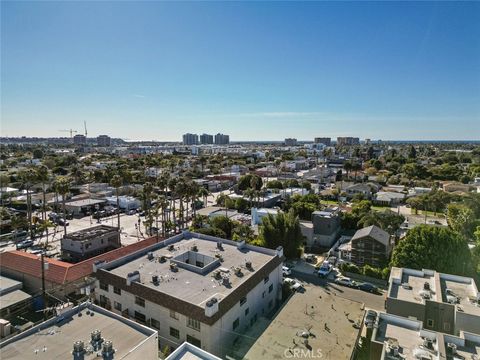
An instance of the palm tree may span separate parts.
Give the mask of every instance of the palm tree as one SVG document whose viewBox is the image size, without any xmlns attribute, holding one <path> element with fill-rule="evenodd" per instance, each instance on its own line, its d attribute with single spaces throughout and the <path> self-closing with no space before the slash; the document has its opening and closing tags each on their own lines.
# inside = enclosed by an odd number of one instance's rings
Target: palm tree
<svg viewBox="0 0 480 360">
<path fill-rule="evenodd" d="M 27 215 L 29 232 L 32 239 L 34 238 L 32 223 L 32 217 L 31 194 L 31 189 L 34 184 L 36 180 L 36 172 L 32 168 L 28 168 L 19 173 L 19 177 L 27 193 Z"/>
<path fill-rule="evenodd" d="M 183 230 L 184 226 L 185 220 L 184 203 L 184 200 L 187 196 L 187 202 L 188 204 L 187 189 L 187 185 L 184 178 L 180 178 L 176 185 L 176 195 L 178 196 L 180 203 L 179 201 L 180 209 L 180 226 Z M 188 205 L 187 207 L 187 213 L 188 211 Z"/>
<path fill-rule="evenodd" d="M 42 221 L 39 227 L 40 231 L 40 232 L 42 235 L 45 231 L 46 233 L 46 240 L 44 245 L 45 249 L 46 249 L 48 245 L 49 235 L 49 228 L 54 228 L 55 226 L 56 225 L 49 220 L 45 220 L 43 221 Z"/>
<path fill-rule="evenodd" d="M 211 193 L 205 187 L 201 186 L 199 189 L 197 194 L 198 196 L 203 198 L 204 207 L 207 207 L 208 201 L 208 197 Z"/>
<path fill-rule="evenodd" d="M 123 180 L 120 175 L 117 174 L 113 176 L 110 182 L 110 183 L 116 190 L 117 213 L 117 226 L 120 231 L 120 213 L 119 194 L 119 189 L 122 184 L 123 184 Z"/>
<path fill-rule="evenodd" d="M 41 165 L 36 171 L 36 176 L 37 180 L 41 182 L 42 186 L 42 193 L 43 197 L 42 202 L 42 220 L 45 221 L 46 219 L 46 190 L 45 186 L 46 184 L 49 180 L 49 172 L 48 168 L 44 165 Z"/>
<path fill-rule="evenodd" d="M 61 195 L 62 195 L 62 208 L 64 220 L 63 222 L 64 230 L 64 235 L 65 237 L 67 233 L 66 222 L 66 212 L 65 207 L 66 197 L 67 195 L 70 191 L 70 179 L 66 177 L 62 176 L 57 179 L 57 180 L 55 184 L 55 188 L 57 192 Z"/>
<path fill-rule="evenodd" d="M 353 164 L 349 161 L 345 161 L 344 166 L 343 166 L 345 171 L 346 171 L 347 174 L 346 175 L 347 180 L 349 177 L 349 173 L 353 168 Z"/>
<path fill-rule="evenodd" d="M 171 204 L 170 209 L 171 209 L 170 213 L 173 214 L 173 220 L 168 219 L 173 222 L 174 231 L 176 228 L 176 204 L 175 204 L 177 180 L 176 178 L 171 178 L 168 183 L 168 186 L 170 190 L 170 200 Z"/>
<path fill-rule="evenodd" d="M 145 213 L 145 215 L 146 219 L 150 219 L 151 199 L 152 194 L 153 190 L 153 186 L 150 182 L 146 182 L 143 186 L 142 192 L 143 206 Z M 150 225 L 151 227 L 151 222 Z"/>
<path fill-rule="evenodd" d="M 166 235 L 166 211 L 168 207 L 169 203 L 165 196 L 164 195 L 160 195 L 157 200 L 157 205 L 161 211 L 161 218 L 162 234 L 164 238 Z"/>
</svg>

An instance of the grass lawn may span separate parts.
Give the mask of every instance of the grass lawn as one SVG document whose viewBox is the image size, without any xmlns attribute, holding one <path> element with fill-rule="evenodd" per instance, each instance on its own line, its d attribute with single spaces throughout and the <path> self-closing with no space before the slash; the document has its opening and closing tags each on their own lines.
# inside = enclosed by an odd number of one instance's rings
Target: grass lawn
<svg viewBox="0 0 480 360">
<path fill-rule="evenodd" d="M 425 215 L 425 212 L 427 216 L 436 217 L 444 217 L 444 213 L 442 212 L 438 212 L 436 213 L 432 211 L 422 210 L 418 210 L 418 215 Z M 415 210 L 413 209 L 411 209 L 411 214 L 414 215 L 415 215 Z"/>
<path fill-rule="evenodd" d="M 330 205 L 338 206 L 339 204 L 339 202 L 334 200 L 321 200 L 321 204 Z"/>
</svg>

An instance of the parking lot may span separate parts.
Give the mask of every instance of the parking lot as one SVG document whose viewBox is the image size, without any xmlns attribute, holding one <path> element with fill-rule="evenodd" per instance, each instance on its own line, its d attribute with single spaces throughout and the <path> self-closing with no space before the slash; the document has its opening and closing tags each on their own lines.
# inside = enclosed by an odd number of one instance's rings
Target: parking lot
<svg viewBox="0 0 480 360">
<path fill-rule="evenodd" d="M 144 217 L 140 217 L 137 215 L 132 215 L 120 214 L 121 234 L 121 239 L 122 245 L 127 245 L 149 237 L 149 236 L 145 234 L 145 226 L 143 225 Z M 117 215 L 107 217 L 97 220 L 90 216 L 88 216 L 78 219 L 74 219 L 68 220 L 67 234 L 101 224 L 117 227 Z M 57 225 L 56 227 L 49 229 L 48 243 L 49 245 L 49 253 L 53 254 L 56 253 L 60 254 L 60 241 L 63 235 L 64 230 L 63 226 Z M 46 242 L 48 237 L 43 236 L 34 240 L 37 246 Z M 12 243 L 7 246 L 3 247 L 1 251 L 7 251 L 16 250 L 16 246 Z M 27 251 L 31 252 L 36 250 L 35 246 L 33 248 L 29 248 Z M 141 225 L 138 226 L 140 220 Z"/>
<path fill-rule="evenodd" d="M 237 345 L 232 357 L 236 359 L 244 358 L 248 360 L 265 359 L 314 358 L 335 359 L 349 359 L 359 331 L 358 326 L 361 322 L 363 315 L 363 304 L 357 301 L 349 300 L 337 295 L 336 291 L 324 287 L 308 284 L 304 284 L 305 291 L 295 293 L 279 311 L 273 320 L 260 335 L 254 333 L 244 336 Z M 248 340 L 259 337 L 252 346 Z"/>
</svg>

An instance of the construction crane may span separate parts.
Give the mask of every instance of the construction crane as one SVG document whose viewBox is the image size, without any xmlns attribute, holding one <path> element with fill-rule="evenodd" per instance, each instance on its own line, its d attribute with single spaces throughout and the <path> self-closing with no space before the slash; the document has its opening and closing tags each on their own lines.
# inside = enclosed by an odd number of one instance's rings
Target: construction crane
<svg viewBox="0 0 480 360">
<path fill-rule="evenodd" d="M 87 130 L 86 121 L 84 121 L 85 134 L 85 138 L 87 138 Z"/>
<path fill-rule="evenodd" d="M 69 132 L 70 134 L 70 138 L 73 138 L 73 133 L 77 133 L 77 131 L 72 129 L 67 129 L 69 130 L 58 130 L 61 132 Z"/>
</svg>

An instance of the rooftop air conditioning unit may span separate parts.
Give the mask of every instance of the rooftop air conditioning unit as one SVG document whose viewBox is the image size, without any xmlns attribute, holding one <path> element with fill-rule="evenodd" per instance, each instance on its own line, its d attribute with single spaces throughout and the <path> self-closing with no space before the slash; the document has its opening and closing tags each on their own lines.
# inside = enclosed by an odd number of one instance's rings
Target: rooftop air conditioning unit
<svg viewBox="0 0 480 360">
<path fill-rule="evenodd" d="M 247 269 L 252 270 L 253 270 L 252 262 L 250 261 L 246 261 L 245 265 Z"/>
<path fill-rule="evenodd" d="M 230 281 L 228 277 L 226 276 L 224 276 L 222 281 L 223 285 L 228 286 L 230 283 Z"/>
<path fill-rule="evenodd" d="M 75 341 L 73 345 L 73 349 L 72 354 L 78 356 L 85 353 L 84 341 Z"/>
<path fill-rule="evenodd" d="M 197 245 L 193 245 L 191 248 L 192 251 L 197 252 L 198 252 L 198 248 Z"/>
<path fill-rule="evenodd" d="M 424 290 L 426 290 L 430 291 L 431 287 L 430 289 L 430 284 L 429 282 L 425 282 L 424 285 Z"/>
<path fill-rule="evenodd" d="M 148 252 L 147 256 L 148 260 L 153 260 L 154 256 L 153 257 L 153 252 Z"/>
<path fill-rule="evenodd" d="M 110 359 L 114 353 L 115 351 L 113 348 L 113 344 L 112 342 L 107 340 L 107 341 L 104 342 L 102 346 L 102 357 L 105 359 Z"/>
<path fill-rule="evenodd" d="M 175 249 L 173 244 L 171 244 L 168 246 L 168 250 L 170 251 L 174 251 Z"/>
<path fill-rule="evenodd" d="M 412 288 L 409 283 L 402 283 L 401 287 L 402 285 L 402 289 L 403 288 L 407 290 L 411 290 Z"/>
<path fill-rule="evenodd" d="M 453 343 L 447 343 L 447 354 L 451 355 L 455 355 L 457 352 L 457 345 Z"/>
<path fill-rule="evenodd" d="M 170 263 L 170 267 L 171 271 L 175 272 L 179 271 L 178 270 L 177 264 L 173 263 Z"/>
<path fill-rule="evenodd" d="M 217 247 L 219 250 L 223 250 L 223 243 L 220 241 L 217 242 Z"/>
<path fill-rule="evenodd" d="M 424 346 L 428 349 L 433 350 L 433 340 L 429 338 L 425 338 L 424 341 Z"/>
<path fill-rule="evenodd" d="M 158 285 L 159 281 L 158 275 L 152 275 L 152 282 L 154 285 Z"/>
<path fill-rule="evenodd" d="M 214 272 L 214 277 L 215 279 L 220 280 L 222 277 L 221 271 L 218 270 Z"/>
<path fill-rule="evenodd" d="M 235 270 L 235 274 L 240 277 L 241 276 L 243 276 L 242 269 L 240 267 L 236 267 Z"/>
</svg>

